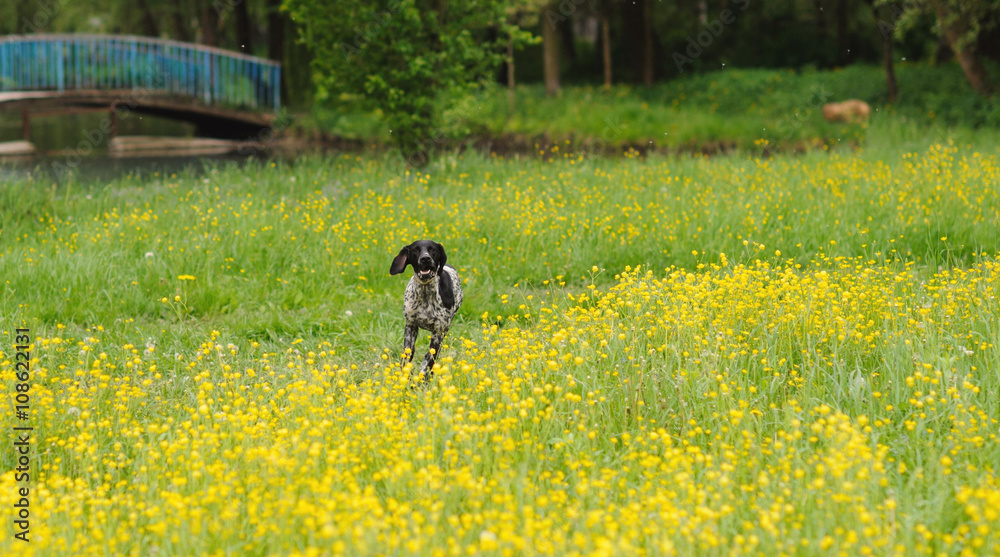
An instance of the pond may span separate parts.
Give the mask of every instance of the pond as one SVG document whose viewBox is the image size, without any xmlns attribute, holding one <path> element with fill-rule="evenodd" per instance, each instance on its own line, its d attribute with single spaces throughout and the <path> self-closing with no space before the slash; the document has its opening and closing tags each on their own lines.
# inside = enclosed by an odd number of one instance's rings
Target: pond
<svg viewBox="0 0 1000 557">
<path fill-rule="evenodd" d="M 108 154 L 109 134 L 103 132 L 108 116 L 103 112 L 31 117 L 30 141 L 37 147 L 38 155 L 22 158 L 0 158 L 0 180 L 31 176 L 34 180 L 61 182 L 71 176 L 74 182 L 103 182 L 125 175 L 180 172 L 185 169 L 202 169 L 205 161 L 246 161 L 254 157 L 269 157 L 273 154 L 257 149 L 241 149 L 238 153 L 205 155 L 196 153 L 181 155 L 151 152 L 148 156 L 115 157 Z M 195 134 L 195 125 L 148 115 L 135 114 L 118 120 L 118 136 L 151 136 L 159 138 L 192 138 Z M 22 123 L 20 112 L 0 112 L 0 142 L 22 140 Z"/>
</svg>

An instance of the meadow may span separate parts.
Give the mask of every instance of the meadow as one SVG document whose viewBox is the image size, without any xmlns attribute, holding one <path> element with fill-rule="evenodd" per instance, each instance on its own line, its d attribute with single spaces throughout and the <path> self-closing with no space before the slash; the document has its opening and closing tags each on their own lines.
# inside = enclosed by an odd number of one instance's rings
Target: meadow
<svg viewBox="0 0 1000 557">
<path fill-rule="evenodd" d="M 913 150 L 818 151 L 795 157 L 589 157 L 554 147 L 527 159 L 446 154 L 423 170 L 407 169 L 391 159 L 355 155 L 215 165 L 176 174 L 138 173 L 102 184 L 19 177 L 0 186 L 0 272 L 4 282 L 1 428 L 22 425 L 13 417 L 15 327 L 30 327 L 33 363 L 30 424 L 35 426 L 31 545 L 0 537 L 0 552 L 45 555 L 988 555 L 1000 552 L 1000 300 L 1000 152 L 947 141 Z M 402 246 L 419 237 L 439 240 L 463 278 L 466 297 L 428 388 L 414 388 L 399 361 L 402 338 L 401 298 L 406 278 L 388 276 L 388 264 Z M 12 508 L 15 456 L 8 443 L 0 454 L 0 507 Z"/>
<path fill-rule="evenodd" d="M 446 97 L 441 100 L 445 118 L 439 133 L 444 141 L 460 144 L 472 135 L 509 149 L 533 142 L 569 141 L 575 146 L 626 146 L 672 153 L 681 152 L 760 151 L 759 141 L 767 141 L 770 150 L 784 153 L 822 146 L 863 145 L 867 147 L 915 149 L 930 138 L 943 142 L 950 138 L 994 147 L 1000 140 L 1000 103 L 972 92 L 957 65 L 933 65 L 901 61 L 897 66 L 900 95 L 896 102 L 888 101 L 882 67 L 857 65 L 832 70 L 731 68 L 700 74 L 687 74 L 646 88 L 620 84 L 608 89 L 592 86 L 566 86 L 554 97 L 548 97 L 542 85 L 518 85 L 511 107 L 506 89 L 494 84 L 469 97 Z M 379 111 L 367 109 L 351 98 L 337 98 L 318 103 L 294 125 L 304 131 L 322 128 L 339 136 L 386 144 L 391 138 L 389 127 L 379 119 Z M 822 104 L 854 98 L 866 101 L 872 108 L 872 120 L 863 126 L 825 122 L 820 115 Z M 11 133 L 18 132 L 14 121 Z"/>
</svg>

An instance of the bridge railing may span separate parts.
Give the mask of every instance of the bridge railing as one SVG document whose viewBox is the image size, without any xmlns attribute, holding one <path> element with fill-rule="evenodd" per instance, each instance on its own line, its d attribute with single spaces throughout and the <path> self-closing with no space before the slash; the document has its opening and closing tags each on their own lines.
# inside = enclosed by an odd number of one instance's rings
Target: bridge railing
<svg viewBox="0 0 1000 557">
<path fill-rule="evenodd" d="M 51 90 L 62 91 L 123 89 L 138 94 L 165 94 L 196 99 L 208 105 L 221 105 L 242 108 L 280 108 L 281 64 L 269 60 L 206 46 L 167 40 L 136 36 L 39 34 L 0 37 L 0 92 Z"/>
</svg>

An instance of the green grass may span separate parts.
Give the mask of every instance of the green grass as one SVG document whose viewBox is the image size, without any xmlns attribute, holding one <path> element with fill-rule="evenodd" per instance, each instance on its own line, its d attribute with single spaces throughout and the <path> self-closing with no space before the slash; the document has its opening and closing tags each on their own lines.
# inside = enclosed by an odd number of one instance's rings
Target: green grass
<svg viewBox="0 0 1000 557">
<path fill-rule="evenodd" d="M 758 140 L 768 140 L 773 147 L 785 150 L 887 141 L 896 148 L 914 135 L 932 143 L 959 132 L 987 147 L 1000 143 L 996 130 L 1000 123 L 1000 103 L 994 99 L 984 99 L 971 90 L 957 65 L 934 66 L 902 62 L 897 66 L 900 100 L 888 104 L 883 70 L 879 67 L 853 66 L 833 71 L 728 69 L 705 74 L 687 76 L 648 88 L 619 85 L 608 91 L 598 87 L 565 87 L 557 98 L 547 98 L 541 85 L 518 86 L 514 111 L 510 110 L 504 88 L 487 90 L 467 99 L 443 99 L 447 125 L 440 132 L 451 141 L 463 141 L 471 135 L 493 138 L 507 136 L 537 140 L 545 136 L 552 140 L 592 145 L 599 139 L 616 146 L 625 145 L 671 150 L 757 149 Z M 316 108 L 298 125 L 342 136 L 381 142 L 390 140 L 389 128 L 374 113 L 359 111 L 349 99 Z M 823 103 L 858 98 L 870 103 L 874 113 L 869 126 L 827 123 L 819 110 Z"/>
<path fill-rule="evenodd" d="M 611 270 L 637 264 L 691 268 L 723 253 L 740 262 L 766 252 L 743 243 L 749 240 L 804 264 L 820 253 L 848 256 L 892 250 L 900 257 L 932 265 L 969 262 L 972 254 L 999 246 L 997 229 L 991 225 L 994 189 L 975 192 L 982 205 L 967 196 L 992 178 L 982 173 L 961 178 L 941 199 L 936 192 L 940 167 L 954 172 L 968 164 L 955 149 L 936 149 L 915 164 L 898 152 L 882 160 L 884 151 L 873 147 L 873 152 L 832 158 L 824 154 L 766 162 L 738 157 L 601 160 L 553 154 L 546 159 L 507 161 L 469 156 L 446 156 L 422 172 L 407 170 L 391 159 L 307 158 L 295 163 L 211 164 L 176 175 L 131 175 L 108 183 L 52 184 L 27 179 L 6 184 L 2 190 L 4 252 L 0 259 L 9 293 L 32 293 L 25 301 L 9 295 L 1 308 L 6 316 L 32 316 L 46 322 L 109 323 L 124 315 L 153 323 L 172 315 L 159 300 L 185 287 L 189 305 L 182 315 L 202 323 L 257 335 L 296 334 L 303 328 L 322 334 L 342 325 L 343 312 L 356 306 L 359 315 L 394 313 L 401 281 L 384 272 L 392 255 L 413 238 L 429 236 L 447 244 L 453 260 L 476 285 L 467 300 L 468 316 L 497 310 L 498 296 L 516 286 L 562 276 L 572 284 L 582 284 L 595 260 Z M 177 275 L 196 275 L 196 282 L 178 285 Z"/>
<path fill-rule="evenodd" d="M 106 182 L 56 183 L 21 177 L 0 184 L 0 313 L 7 338 L 0 378 L 13 393 L 13 327 L 28 326 L 34 339 L 33 407 L 36 467 L 40 548 L 50 554 L 292 554 L 299 552 L 433 554 L 435 549 L 488 554 L 609 550 L 615 553 L 811 553 L 995 551 L 1000 545 L 1000 519 L 989 513 L 1000 498 L 998 420 L 1000 318 L 1000 154 L 975 148 L 982 137 L 954 134 L 958 142 L 910 151 L 892 145 L 906 125 L 859 152 L 815 152 L 793 157 L 588 157 L 556 151 L 521 159 L 449 154 L 416 172 L 391 159 L 342 155 L 278 162 L 210 164 L 175 174 L 134 174 Z M 403 277 L 388 276 L 388 264 L 403 245 L 424 236 L 440 241 L 463 278 L 466 295 L 431 387 L 413 390 L 396 362 L 401 342 Z M 0 505 L 9 506 L 14 481 L 0 476 Z M 9 397 L 0 424 L 13 425 Z M 14 468 L 11 451 L 2 452 L 0 466 Z"/>
<path fill-rule="evenodd" d="M 760 252 L 742 245 L 746 239 L 776 249 L 803 264 L 819 253 L 854 255 L 892 246 L 902 257 L 936 265 L 943 258 L 968 263 L 970 254 L 997 246 L 998 232 L 990 226 L 993 189 L 975 192 L 983 205 L 964 197 L 991 177 L 979 174 L 962 177 L 943 198 L 936 197 L 937 172 L 965 169 L 966 148 L 937 148 L 913 162 L 900 153 L 883 162 L 878 153 L 831 157 L 825 154 L 765 161 L 731 157 L 714 160 L 691 158 L 603 160 L 553 154 L 546 159 L 509 161 L 449 155 L 421 172 L 404 169 L 394 160 L 353 157 L 307 158 L 295 163 L 211 164 L 170 176 L 129 176 L 104 184 L 48 184 L 26 179 L 3 187 L 4 272 L 11 291 L 33 291 L 31 311 L 46 318 L 106 322 L 122 314 L 160 318 L 165 314 L 158 299 L 173 291 L 177 274 L 196 275 L 194 317 L 230 320 L 263 304 L 302 311 L 316 321 L 359 298 L 393 296 L 401 282 L 383 272 L 393 254 L 413 237 L 433 236 L 448 244 L 455 260 L 488 287 L 489 294 L 472 294 L 476 312 L 495 308 L 490 301 L 515 284 L 563 275 L 580 282 L 599 252 L 603 266 L 614 269 L 637 264 L 693 266 L 723 252 L 740 261 Z M 905 195 L 884 182 L 904 182 Z"/>
</svg>

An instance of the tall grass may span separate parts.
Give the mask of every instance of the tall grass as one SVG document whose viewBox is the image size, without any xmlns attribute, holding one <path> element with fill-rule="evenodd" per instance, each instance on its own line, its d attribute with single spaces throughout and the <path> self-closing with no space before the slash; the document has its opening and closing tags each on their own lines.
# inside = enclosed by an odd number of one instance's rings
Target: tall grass
<svg viewBox="0 0 1000 557">
<path fill-rule="evenodd" d="M 628 145 L 670 150 L 739 149 L 759 152 L 761 141 L 768 141 L 772 149 L 789 150 L 826 146 L 880 144 L 921 149 L 956 136 L 975 142 L 979 148 L 994 151 L 999 139 L 995 131 L 1000 123 L 1000 102 L 979 95 L 968 86 L 958 66 L 902 63 L 897 66 L 900 97 L 894 104 L 888 101 L 881 67 L 853 66 L 832 71 L 803 70 L 729 69 L 681 77 L 649 88 L 620 85 L 608 90 L 598 87 L 565 87 L 557 97 L 547 97 L 542 86 L 518 86 L 512 109 L 505 90 L 497 86 L 465 99 L 441 99 L 447 122 L 440 131 L 444 137 L 460 141 L 472 135 L 494 138 L 503 134 L 535 140 L 547 136 L 550 140 L 613 146 Z M 334 134 L 385 142 L 391 137 L 376 115 L 358 111 L 350 99 L 339 99 L 331 106 L 319 106 L 299 123 L 306 128 L 317 128 Z M 825 122 L 820 111 L 822 104 L 855 98 L 869 102 L 873 111 L 870 126 Z M 900 140 L 915 142 L 908 146 Z"/>
<path fill-rule="evenodd" d="M 124 177 L 110 183 L 54 186 L 29 180 L 5 185 L 2 270 L 11 291 L 30 293 L 31 315 L 56 320 L 108 322 L 124 314 L 153 320 L 169 315 L 159 300 L 177 293 L 179 274 L 197 277 L 183 285 L 192 302 L 186 312 L 194 317 L 226 320 L 269 304 L 279 311 L 294 310 L 320 322 L 336 309 L 392 298 L 400 284 L 385 272 L 387 260 L 414 237 L 434 237 L 447 246 L 451 258 L 476 285 L 468 302 L 475 312 L 495 308 L 496 295 L 514 286 L 559 277 L 578 285 L 596 260 L 609 270 L 634 265 L 694 267 L 725 255 L 742 263 L 781 250 L 782 256 L 803 264 L 820 253 L 832 255 L 878 254 L 878 260 L 897 258 L 928 265 L 970 263 L 975 253 L 996 247 L 997 178 L 996 158 L 940 145 L 922 153 L 899 153 L 885 161 L 863 155 L 772 159 L 721 158 L 593 159 L 553 152 L 543 158 L 513 162 L 475 156 L 448 156 L 424 171 L 409 171 L 392 161 L 348 156 L 306 159 L 295 164 L 275 162 L 230 163 L 168 176 Z M 9 316 L 20 311 L 12 296 L 3 309 Z"/>
<path fill-rule="evenodd" d="M 1000 548 L 1000 509 L 997 350 L 1000 157 L 946 143 L 916 152 L 888 150 L 786 157 L 587 158 L 554 149 L 535 159 L 448 155 L 419 172 L 386 160 L 346 155 L 297 161 L 210 165 L 177 174 L 123 177 L 112 182 L 59 184 L 23 179 L 0 186 L 0 270 L 5 282 L 0 308 L 9 342 L 14 326 L 30 326 L 34 340 L 33 409 L 38 537 L 33 549 L 43 554 L 563 554 L 991 553 Z M 444 348 L 437 375 L 427 389 L 413 389 L 399 359 L 403 278 L 387 276 L 388 263 L 403 245 L 423 236 L 439 240 L 463 278 L 466 299 Z M 0 506 L 10 507 L 15 478 L 0 474 Z M 10 354 L 0 362 L 0 379 L 14 384 Z M 12 426 L 10 397 L 0 404 L 0 425 Z M 13 453 L 3 451 L 0 465 L 13 469 Z"/>
</svg>

